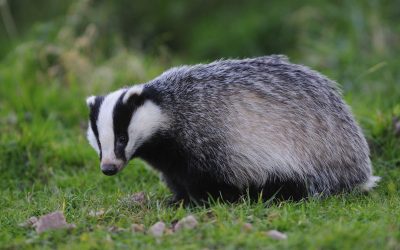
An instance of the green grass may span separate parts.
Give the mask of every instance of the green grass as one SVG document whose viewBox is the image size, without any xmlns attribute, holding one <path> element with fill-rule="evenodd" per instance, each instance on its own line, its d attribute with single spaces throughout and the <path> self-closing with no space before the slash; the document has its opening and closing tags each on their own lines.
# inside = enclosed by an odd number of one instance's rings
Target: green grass
<svg viewBox="0 0 400 250">
<path fill-rule="evenodd" d="M 114 47 L 104 56 L 89 33 L 68 34 L 70 26 L 45 25 L 36 27 L 32 38 L 18 44 L 0 63 L 0 249 L 99 249 L 110 248 L 135 249 L 363 249 L 400 249 L 400 137 L 395 135 L 392 119 L 400 116 L 400 66 L 397 22 L 387 21 L 379 8 L 359 9 L 350 7 L 344 10 L 349 16 L 336 12 L 329 12 L 332 20 L 316 13 L 316 9 L 304 7 L 297 11 L 298 18 L 292 23 L 298 23 L 295 48 L 290 48 L 292 61 L 313 67 L 340 83 L 347 101 L 364 131 L 370 145 L 375 174 L 382 177 L 379 187 L 367 195 L 345 194 L 320 200 L 274 203 L 252 203 L 245 199 L 235 204 L 213 203 L 208 207 L 172 207 L 167 204 L 171 194 L 158 177 L 157 173 L 138 160 L 133 161 L 123 172 L 113 177 L 104 176 L 101 172 L 96 154 L 86 142 L 85 133 L 88 112 L 84 100 L 87 95 L 109 92 L 124 85 L 147 81 L 172 65 L 191 61 L 191 58 L 174 58 L 173 63 L 164 57 L 149 57 L 128 49 L 119 43 L 116 34 Z M 156 238 L 145 233 L 134 233 L 129 230 L 132 223 L 144 224 L 146 228 L 161 220 L 168 225 L 192 213 L 199 221 L 198 228 Z M 77 224 L 75 229 L 49 231 L 39 235 L 32 229 L 17 226 L 32 216 L 38 216 L 57 210 L 63 211 L 69 223 Z M 127 204 L 126 198 L 139 191 L 145 191 L 148 201 L 141 205 Z M 265 236 L 265 232 L 274 228 L 287 234 L 288 240 L 278 241 Z M 90 211 L 104 209 L 107 213 L 95 218 L 88 215 Z M 319 20 L 324 26 L 310 25 L 310 18 Z M 111 226 L 128 229 L 120 232 L 109 232 Z M 250 223 L 254 226 L 250 231 L 243 228 L 243 223 Z M 82 45 L 82 39 L 90 45 Z"/>
<path fill-rule="evenodd" d="M 213 203 L 209 208 L 198 207 L 174 208 L 168 205 L 167 200 L 171 194 L 159 180 L 157 174 L 140 161 L 135 161 L 116 177 L 106 177 L 100 171 L 97 157 L 85 140 L 84 128 L 87 115 L 84 99 L 87 91 L 72 80 L 66 85 L 56 79 L 47 79 L 36 65 L 30 64 L 27 58 L 27 67 L 10 71 L 6 61 L 0 70 L 2 79 L 1 90 L 1 137 L 0 155 L 1 159 L 0 224 L 0 245 L 7 249 L 32 248 L 90 249 L 95 248 L 168 248 L 197 249 L 201 248 L 218 249 L 259 248 L 272 249 L 283 248 L 294 249 L 375 249 L 380 248 L 397 249 L 400 243 L 400 221 L 399 174 L 400 154 L 399 139 L 394 137 L 391 125 L 391 115 L 399 111 L 399 105 L 383 109 L 390 100 L 400 100 L 399 91 L 391 88 L 382 90 L 388 96 L 382 96 L 382 92 L 374 92 L 375 97 L 359 93 L 347 96 L 365 130 L 372 147 L 372 157 L 376 173 L 384 178 L 379 187 L 368 195 L 342 195 L 324 200 L 310 200 L 297 203 L 287 202 L 276 204 L 249 203 L 245 200 L 236 204 Z M 113 226 L 129 229 L 132 223 L 144 224 L 147 228 L 159 220 L 165 221 L 168 225 L 189 214 L 194 214 L 200 223 L 196 229 L 182 232 L 156 239 L 150 235 L 128 231 L 114 233 L 107 230 Z M 77 229 L 52 231 L 39 235 L 32 229 L 21 228 L 17 225 L 32 216 L 38 216 L 60 209 L 66 214 L 67 221 L 76 224 Z M 121 201 L 131 194 L 144 190 L 149 200 L 142 206 L 130 206 Z M 265 230 L 276 229 L 288 234 L 288 240 L 276 241 L 265 236 Z M 108 212 L 99 218 L 89 217 L 89 211 L 102 209 Z M 244 230 L 242 225 L 247 222 L 254 224 L 251 231 Z M 40 74 L 32 79 L 33 73 Z"/>
</svg>

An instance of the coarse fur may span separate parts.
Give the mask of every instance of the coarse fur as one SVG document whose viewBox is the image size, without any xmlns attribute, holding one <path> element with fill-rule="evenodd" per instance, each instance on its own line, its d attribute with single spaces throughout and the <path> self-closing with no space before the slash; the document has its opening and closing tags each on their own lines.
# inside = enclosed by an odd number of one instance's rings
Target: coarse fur
<svg viewBox="0 0 400 250">
<path fill-rule="evenodd" d="M 172 68 L 150 82 L 117 91 L 102 97 L 88 97 L 87 102 L 91 110 L 88 132 L 88 140 L 100 156 L 102 169 L 115 168 L 113 174 L 121 170 L 131 158 L 140 157 L 162 173 L 164 179 L 177 200 L 205 201 L 210 197 L 234 201 L 246 193 L 255 198 L 261 194 L 264 199 L 276 195 L 288 199 L 299 199 L 310 196 L 325 196 L 355 189 L 368 190 L 375 186 L 379 178 L 372 175 L 368 146 L 361 130 L 355 121 L 348 106 L 344 102 L 334 82 L 306 67 L 290 63 L 285 56 L 267 56 L 252 59 L 216 61 L 212 63 Z"/>
</svg>

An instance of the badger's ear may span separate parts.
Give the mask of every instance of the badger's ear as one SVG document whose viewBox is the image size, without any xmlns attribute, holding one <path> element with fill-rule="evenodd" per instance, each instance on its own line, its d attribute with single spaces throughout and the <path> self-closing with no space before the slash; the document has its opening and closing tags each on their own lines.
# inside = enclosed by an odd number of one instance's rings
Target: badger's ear
<svg viewBox="0 0 400 250">
<path fill-rule="evenodd" d="M 126 104 L 130 101 L 139 99 L 140 95 L 141 96 L 143 89 L 143 85 L 136 85 L 138 86 L 134 86 L 128 89 L 123 98 L 122 102 L 125 104 Z"/>
<path fill-rule="evenodd" d="M 95 105 L 96 96 L 91 96 L 86 98 L 86 103 L 89 108 L 93 107 L 94 103 Z"/>
</svg>

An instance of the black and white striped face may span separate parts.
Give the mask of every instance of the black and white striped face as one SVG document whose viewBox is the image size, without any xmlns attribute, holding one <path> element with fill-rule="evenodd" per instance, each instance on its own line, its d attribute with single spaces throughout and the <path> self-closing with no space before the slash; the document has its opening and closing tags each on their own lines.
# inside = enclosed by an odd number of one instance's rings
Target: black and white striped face
<svg viewBox="0 0 400 250">
<path fill-rule="evenodd" d="M 87 104 L 90 109 L 89 126 L 88 125 L 87 137 L 90 144 L 96 151 L 99 155 L 101 163 L 101 169 L 104 174 L 109 175 L 113 175 L 120 171 L 128 162 L 133 156 L 136 150 L 148 139 L 156 132 L 167 125 L 167 120 L 160 107 L 143 94 L 144 85 L 139 85 L 128 89 L 121 89 L 104 96 L 94 96 L 87 98 Z"/>
</svg>

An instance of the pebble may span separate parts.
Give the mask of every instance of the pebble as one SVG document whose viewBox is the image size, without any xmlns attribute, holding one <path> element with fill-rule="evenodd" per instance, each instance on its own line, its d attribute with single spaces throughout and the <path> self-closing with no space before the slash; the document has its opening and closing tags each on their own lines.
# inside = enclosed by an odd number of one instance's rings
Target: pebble
<svg viewBox="0 0 400 250">
<path fill-rule="evenodd" d="M 57 211 L 41 216 L 33 225 L 35 228 L 37 233 L 41 233 L 45 231 L 50 229 L 69 228 L 73 228 L 77 227 L 73 224 L 69 224 L 67 223 L 63 213 L 59 211 Z"/>
<path fill-rule="evenodd" d="M 276 230 L 270 230 L 266 232 L 267 235 L 272 238 L 278 240 L 285 240 L 287 239 L 287 235 L 284 233 L 280 232 Z"/>
<path fill-rule="evenodd" d="M 193 215 L 189 215 L 189 216 L 183 218 L 176 223 L 174 227 L 174 231 L 178 231 L 182 229 L 192 229 L 196 227 L 198 225 L 198 221 L 196 219 Z"/>
<path fill-rule="evenodd" d="M 165 223 L 161 221 L 159 221 L 149 228 L 148 233 L 156 237 L 161 237 L 163 234 L 166 227 Z"/>
</svg>

